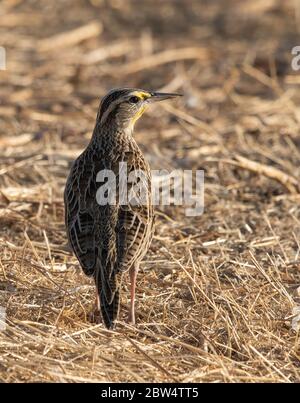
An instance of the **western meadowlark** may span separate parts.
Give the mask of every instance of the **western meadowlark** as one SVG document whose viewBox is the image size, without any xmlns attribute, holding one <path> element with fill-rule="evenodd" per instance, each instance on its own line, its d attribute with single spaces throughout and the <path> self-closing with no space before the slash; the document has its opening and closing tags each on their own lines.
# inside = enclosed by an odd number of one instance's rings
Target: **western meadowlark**
<svg viewBox="0 0 300 403">
<path fill-rule="evenodd" d="M 94 278 L 96 286 L 97 298 L 97 306 L 107 328 L 113 328 L 119 312 L 121 282 L 123 273 L 129 269 L 131 285 L 131 301 L 129 315 L 130 322 L 135 324 L 135 294 L 136 278 L 140 262 L 148 249 L 153 235 L 154 221 L 153 207 L 151 201 L 151 175 L 149 166 L 132 135 L 135 123 L 141 116 L 150 103 L 175 97 L 180 94 L 173 94 L 152 92 L 131 88 L 113 89 L 105 96 L 100 104 L 92 137 L 88 146 L 73 164 L 67 181 L 64 195 L 65 205 L 65 219 L 68 238 L 72 248 L 85 274 Z M 120 163 L 126 163 L 127 175 L 133 172 L 140 171 L 145 172 L 143 189 L 146 202 L 141 202 L 140 197 L 133 197 L 126 203 L 121 202 L 122 194 L 132 191 L 132 183 L 121 187 L 120 182 Z M 104 181 L 99 172 L 113 172 L 116 178 L 115 182 Z M 105 202 L 97 198 L 101 183 L 106 190 L 103 194 Z M 112 184 L 116 184 L 116 190 L 112 189 Z M 117 195 L 114 200 L 109 196 Z"/>
</svg>

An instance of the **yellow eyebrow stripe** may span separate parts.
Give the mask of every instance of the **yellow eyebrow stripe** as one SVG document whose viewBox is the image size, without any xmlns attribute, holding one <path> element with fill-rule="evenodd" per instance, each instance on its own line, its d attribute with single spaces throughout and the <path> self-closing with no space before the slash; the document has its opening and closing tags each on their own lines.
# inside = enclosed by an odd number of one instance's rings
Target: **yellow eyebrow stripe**
<svg viewBox="0 0 300 403">
<path fill-rule="evenodd" d="M 152 95 L 150 93 L 141 91 L 136 91 L 131 94 L 139 97 L 139 98 L 144 99 L 148 98 Z"/>
</svg>

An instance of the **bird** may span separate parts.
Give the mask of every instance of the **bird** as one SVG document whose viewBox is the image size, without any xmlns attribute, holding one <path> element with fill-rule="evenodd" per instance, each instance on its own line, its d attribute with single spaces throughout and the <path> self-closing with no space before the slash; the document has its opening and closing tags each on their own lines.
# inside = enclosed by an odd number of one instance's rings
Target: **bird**
<svg viewBox="0 0 300 403">
<path fill-rule="evenodd" d="M 118 318 L 120 306 L 120 292 L 124 273 L 129 271 L 131 299 L 128 318 L 130 324 L 135 324 L 135 298 L 136 280 L 140 263 L 147 252 L 154 234 L 154 210 L 151 199 L 151 173 L 149 165 L 133 136 L 134 126 L 150 104 L 179 96 L 181 94 L 154 92 L 133 88 L 117 88 L 108 92 L 100 102 L 95 125 L 90 141 L 86 148 L 72 164 L 64 191 L 65 221 L 67 236 L 71 247 L 84 273 L 94 279 L 96 290 L 96 309 L 100 312 L 105 326 L 109 329 L 114 329 Z M 132 189 L 132 184 L 120 185 L 120 164 L 126 164 L 127 174 L 138 171 L 144 172 L 143 188 L 146 202 L 141 202 Z M 99 172 L 112 172 L 116 179 L 116 188 L 114 193 L 112 184 L 99 179 Z M 120 199 L 120 190 L 134 196 L 126 203 Z M 100 186 L 107 188 L 103 195 L 107 197 L 106 203 L 98 199 Z M 106 195 L 117 195 L 113 201 Z"/>
</svg>

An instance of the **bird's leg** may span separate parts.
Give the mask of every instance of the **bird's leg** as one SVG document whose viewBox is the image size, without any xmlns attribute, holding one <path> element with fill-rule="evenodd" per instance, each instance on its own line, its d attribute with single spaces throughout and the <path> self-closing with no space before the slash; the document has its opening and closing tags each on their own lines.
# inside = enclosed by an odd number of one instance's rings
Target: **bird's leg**
<svg viewBox="0 0 300 403">
<path fill-rule="evenodd" d="M 91 313 L 90 316 L 90 321 L 93 323 L 101 323 L 100 305 L 100 302 L 98 293 L 96 290 L 96 299 L 94 309 Z"/>
<path fill-rule="evenodd" d="M 98 291 L 96 291 L 96 303 L 95 310 L 98 310 L 100 313 L 100 301 Z"/>
<path fill-rule="evenodd" d="M 136 280 L 139 267 L 138 264 L 134 264 L 130 269 L 129 274 L 130 274 L 131 288 L 131 300 L 129 314 L 129 322 L 134 325 L 135 325 L 135 296 Z"/>
</svg>

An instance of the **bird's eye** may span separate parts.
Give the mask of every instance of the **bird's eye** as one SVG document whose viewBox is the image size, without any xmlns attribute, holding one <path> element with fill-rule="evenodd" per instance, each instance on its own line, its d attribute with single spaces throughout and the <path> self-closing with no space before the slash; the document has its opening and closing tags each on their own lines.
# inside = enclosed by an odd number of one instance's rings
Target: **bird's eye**
<svg viewBox="0 0 300 403">
<path fill-rule="evenodd" d="M 130 96 L 129 102 L 133 104 L 135 104 L 139 102 L 140 100 L 140 98 L 136 96 L 132 96 L 131 98 Z"/>
</svg>

